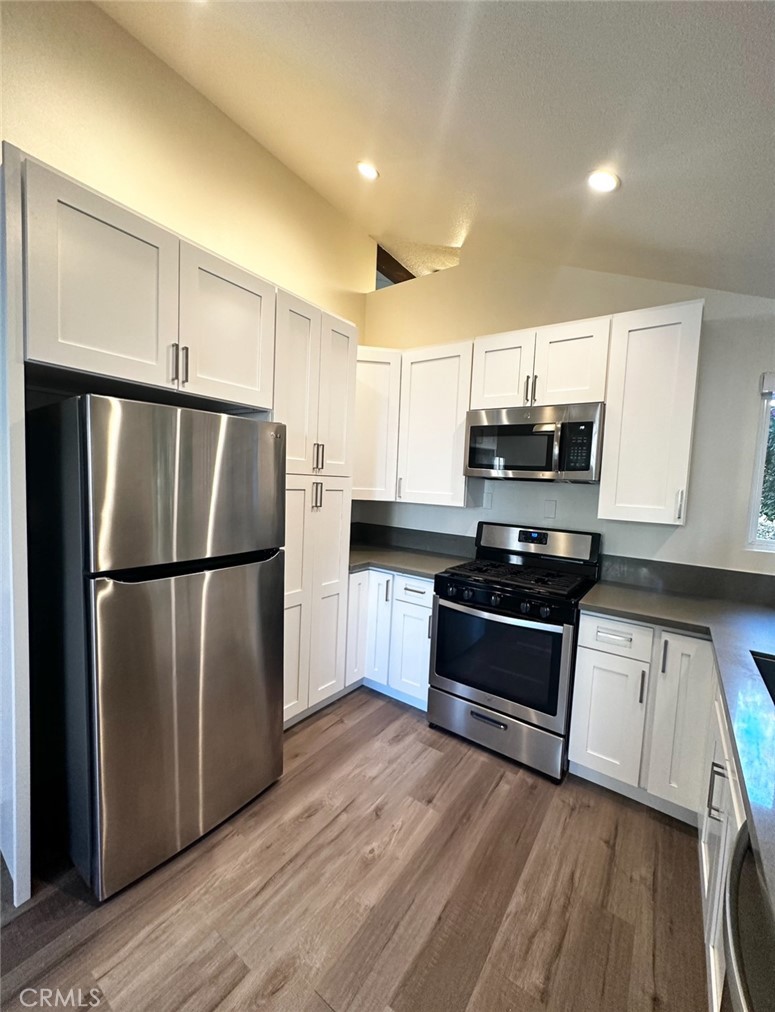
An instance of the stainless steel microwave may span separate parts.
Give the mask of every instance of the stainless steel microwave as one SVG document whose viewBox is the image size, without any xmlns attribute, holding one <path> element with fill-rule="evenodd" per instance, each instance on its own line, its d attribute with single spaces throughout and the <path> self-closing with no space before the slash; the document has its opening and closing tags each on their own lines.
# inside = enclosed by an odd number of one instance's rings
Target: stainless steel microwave
<svg viewBox="0 0 775 1012">
<path fill-rule="evenodd" d="M 603 402 L 552 406 L 473 410 L 467 413 L 465 474 L 473 477 L 594 483 L 599 481 L 604 411 Z"/>
</svg>

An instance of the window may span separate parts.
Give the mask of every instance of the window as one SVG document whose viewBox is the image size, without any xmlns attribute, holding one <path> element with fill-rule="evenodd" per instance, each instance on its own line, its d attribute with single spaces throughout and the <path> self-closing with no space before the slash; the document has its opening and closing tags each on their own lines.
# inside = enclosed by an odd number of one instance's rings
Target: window
<svg viewBox="0 0 775 1012">
<path fill-rule="evenodd" d="M 752 547 L 775 551 L 775 373 L 765 373 L 762 378 L 762 405 L 751 517 L 750 540 Z"/>
</svg>

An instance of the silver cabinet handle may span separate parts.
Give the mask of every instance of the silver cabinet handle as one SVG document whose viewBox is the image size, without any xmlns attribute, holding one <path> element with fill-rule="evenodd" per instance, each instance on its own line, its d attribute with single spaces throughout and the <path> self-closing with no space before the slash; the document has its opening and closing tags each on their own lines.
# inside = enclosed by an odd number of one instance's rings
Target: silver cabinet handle
<svg viewBox="0 0 775 1012">
<path fill-rule="evenodd" d="M 402 477 L 399 477 L 398 479 L 397 498 L 400 499 L 402 495 L 402 481 L 403 481 Z"/>
<path fill-rule="evenodd" d="M 312 470 L 315 471 L 317 470 L 318 452 L 318 442 L 313 443 L 312 466 Z"/>
<path fill-rule="evenodd" d="M 385 584 L 385 601 L 387 604 L 390 600 L 390 588 L 392 580 L 388 579 Z"/>
<path fill-rule="evenodd" d="M 426 590 L 422 590 L 405 585 L 404 590 L 405 593 L 412 593 L 423 596 L 426 594 Z"/>
<path fill-rule="evenodd" d="M 430 639 L 432 635 L 432 615 L 428 615 L 428 638 Z"/>
<path fill-rule="evenodd" d="M 646 679 L 646 671 L 644 668 L 641 672 L 640 688 L 639 693 L 639 704 L 642 704 L 644 700 L 645 685 Z"/>
<path fill-rule="evenodd" d="M 320 444 L 321 453 L 321 457 L 320 470 L 324 470 L 325 466 L 325 443 Z"/>
<path fill-rule="evenodd" d="M 682 519 L 684 504 L 685 493 L 684 489 L 680 489 L 677 496 L 676 521 Z"/>
<path fill-rule="evenodd" d="M 709 781 L 708 794 L 706 806 L 707 807 L 708 817 L 716 821 L 723 821 L 721 812 L 713 803 L 715 783 L 715 778 L 717 775 L 725 778 L 726 774 L 725 768 L 719 763 L 712 761 Z"/>
<path fill-rule="evenodd" d="M 596 631 L 596 639 L 602 642 L 625 643 L 631 644 L 634 636 L 618 633 L 612 630 L 608 630 L 601 627 L 598 627 Z"/>
<path fill-rule="evenodd" d="M 524 403 L 527 405 L 530 401 L 530 375 L 528 374 L 525 378 Z"/>
<path fill-rule="evenodd" d="M 663 642 L 663 648 L 661 666 L 661 672 L 665 674 L 666 670 L 668 649 L 669 640 L 666 637 Z"/>
<path fill-rule="evenodd" d="M 171 346 L 172 353 L 171 374 L 171 382 L 177 383 L 179 379 L 180 347 L 179 343 L 173 343 Z"/>
<path fill-rule="evenodd" d="M 750 839 L 747 821 L 744 821 L 739 830 L 735 842 L 727 874 L 724 891 L 724 914 L 723 927 L 727 977 L 732 1006 L 735 1012 L 752 1012 L 753 1007 L 743 973 L 739 951 L 739 926 L 738 893 L 743 864 L 750 844 Z"/>
<path fill-rule="evenodd" d="M 536 397 L 537 379 L 537 375 L 533 375 L 532 393 L 531 402 L 535 404 Z"/>
<path fill-rule="evenodd" d="M 319 482 L 319 500 L 318 504 L 319 508 L 323 508 L 323 502 L 324 486 L 322 482 Z"/>
<path fill-rule="evenodd" d="M 185 384 L 189 382 L 189 346 L 182 346 L 182 352 L 183 366 L 182 383 Z"/>
</svg>

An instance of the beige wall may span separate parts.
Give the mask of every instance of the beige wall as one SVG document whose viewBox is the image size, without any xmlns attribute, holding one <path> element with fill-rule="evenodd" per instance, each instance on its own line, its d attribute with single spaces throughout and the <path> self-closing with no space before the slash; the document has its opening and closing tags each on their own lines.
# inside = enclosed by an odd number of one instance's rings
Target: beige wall
<svg viewBox="0 0 775 1012">
<path fill-rule="evenodd" d="M 552 266 L 523 259 L 507 238 L 491 233 L 470 236 L 460 266 L 367 295 L 365 342 L 378 346 L 408 347 L 467 339 L 483 334 L 704 297 L 705 303 L 699 370 L 699 384 L 686 527 L 679 527 L 597 520 L 597 488 L 517 482 L 487 482 L 493 497 L 492 509 L 431 507 L 402 504 L 356 504 L 354 519 L 418 529 L 473 535 L 479 519 L 602 531 L 605 553 L 775 574 L 775 553 L 754 552 L 746 548 L 756 439 L 760 409 L 760 373 L 775 369 L 775 300 L 753 297 L 573 268 Z M 557 501 L 557 520 L 543 521 L 545 500 Z"/>
<path fill-rule="evenodd" d="M 2 3 L 2 137 L 26 152 L 188 238 L 363 327 L 364 293 L 374 288 L 376 243 L 97 8 L 87 3 L 32 3 Z M 257 96 L 256 101 L 270 101 L 272 96 Z"/>
</svg>

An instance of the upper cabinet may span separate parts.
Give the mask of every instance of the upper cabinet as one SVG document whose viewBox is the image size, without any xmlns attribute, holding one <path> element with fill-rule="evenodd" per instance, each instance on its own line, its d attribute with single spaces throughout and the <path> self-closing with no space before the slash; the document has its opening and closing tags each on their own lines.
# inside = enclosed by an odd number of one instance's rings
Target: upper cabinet
<svg viewBox="0 0 775 1012">
<path fill-rule="evenodd" d="M 181 241 L 178 236 L 29 159 L 25 162 L 26 278 L 26 359 L 119 379 L 175 389 L 270 410 L 273 402 L 274 313 L 275 289 L 271 284 L 200 248 Z"/>
<path fill-rule="evenodd" d="M 682 525 L 686 522 L 687 494 L 703 301 L 690 302 L 614 315 L 612 327 L 598 516 L 602 518 Z"/>
<path fill-rule="evenodd" d="M 402 353 L 396 350 L 359 346 L 357 354 L 357 368 L 353 494 L 354 499 L 393 501 L 396 497 L 398 436 Z"/>
<path fill-rule="evenodd" d="M 531 403 L 533 369 L 536 341 L 536 329 L 531 329 L 491 335 L 478 338 L 474 340 L 470 405 L 472 409 L 483 409 L 525 406 Z"/>
<path fill-rule="evenodd" d="M 401 501 L 442 505 L 465 506 L 466 483 L 463 471 L 466 414 L 469 404 L 471 373 L 472 345 L 469 341 L 408 351 L 403 354 L 402 366 L 398 456 L 398 483 L 397 498 Z"/>
<path fill-rule="evenodd" d="M 180 319 L 179 338 L 182 354 L 181 388 L 194 393 L 271 409 L 273 398 L 275 302 L 275 288 L 267 282 L 195 246 L 180 242 Z"/>
<path fill-rule="evenodd" d="M 175 346 L 178 342 L 178 237 L 34 162 L 25 161 L 26 274 L 26 355 L 27 359 L 159 386 L 175 386 Z"/>
<path fill-rule="evenodd" d="M 471 408 L 478 409 L 604 401 L 611 317 L 594 319 L 492 335 L 476 339 L 474 343 L 471 394 Z"/>
<path fill-rule="evenodd" d="M 275 418 L 287 425 L 287 469 L 289 473 L 351 476 L 353 464 L 352 457 L 357 350 L 357 333 L 356 328 L 283 291 L 279 291 L 277 298 L 275 357 Z"/>
</svg>

